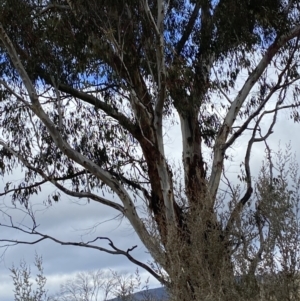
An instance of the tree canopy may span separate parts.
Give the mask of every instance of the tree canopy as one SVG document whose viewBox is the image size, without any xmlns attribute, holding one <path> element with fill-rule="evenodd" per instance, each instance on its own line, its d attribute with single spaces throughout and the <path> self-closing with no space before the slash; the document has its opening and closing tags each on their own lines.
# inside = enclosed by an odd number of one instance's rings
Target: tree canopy
<svg viewBox="0 0 300 301">
<path fill-rule="evenodd" d="M 60 200 L 60 192 L 78 198 L 85 198 L 116 210 L 127 219 L 161 270 L 157 270 L 135 259 L 130 255 L 133 248 L 126 251 L 118 249 L 110 238 L 105 238 L 112 249 L 97 248 L 102 251 L 124 255 L 133 262 L 146 269 L 173 292 L 176 300 L 190 300 L 220 294 L 227 300 L 232 300 L 232 294 L 240 300 L 250 297 L 238 290 L 228 293 L 234 275 L 239 273 L 244 277 L 256 276 L 261 264 L 274 266 L 274 254 L 286 245 L 285 237 L 293 236 L 295 247 L 297 233 L 295 209 L 298 205 L 298 186 L 297 165 L 295 161 L 288 167 L 289 154 L 278 153 L 279 165 L 275 165 L 268 142 L 280 111 L 287 109 L 293 122 L 299 122 L 299 48 L 300 26 L 299 1 L 261 0 L 240 1 L 236 0 L 181 0 L 177 1 L 125 0 L 4 0 L 0 6 L 0 61 L 1 113 L 0 166 L 3 176 L 21 166 L 25 172 L 23 180 L 17 185 L 7 183 L 0 195 L 11 195 L 13 204 L 20 204 L 28 209 L 32 195 L 40 193 L 45 182 L 52 183 L 56 190 L 49 198 L 49 202 Z M 244 160 L 239 176 L 245 190 L 229 182 L 224 165 L 229 158 L 230 149 L 247 133 L 250 138 L 244 148 Z M 182 165 L 175 167 L 165 152 L 165 127 L 179 120 L 182 144 Z M 259 142 L 265 144 L 268 157 L 256 183 L 252 178 L 250 160 L 252 147 Z M 38 240 L 52 238 L 39 232 L 34 221 L 30 233 L 41 236 Z M 103 195 L 103 190 L 115 194 L 118 200 L 113 201 Z M 27 231 L 10 221 L 5 226 Z M 267 128 L 261 125 L 266 116 L 271 122 Z M 222 178 L 226 184 L 226 194 L 221 187 Z M 145 210 L 140 210 L 136 203 L 142 203 Z M 289 176 L 284 171 L 284 167 L 290 170 Z"/>
</svg>

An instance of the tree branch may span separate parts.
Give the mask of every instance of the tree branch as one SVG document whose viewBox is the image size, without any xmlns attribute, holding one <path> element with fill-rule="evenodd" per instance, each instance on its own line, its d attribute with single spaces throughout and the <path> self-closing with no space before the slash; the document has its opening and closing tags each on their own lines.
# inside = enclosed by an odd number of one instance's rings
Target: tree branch
<svg viewBox="0 0 300 301">
<path fill-rule="evenodd" d="M 3 196 L 8 194 L 17 190 L 25 190 L 31 188 L 37 187 L 42 185 L 46 183 L 46 182 L 50 182 L 50 180 L 44 178 L 44 180 L 37 182 L 27 186 L 18 187 L 18 188 L 7 189 L 5 192 L 1 193 L 0 192 L 0 196 Z M 85 174 L 87 172 L 84 170 L 71 175 L 69 175 L 65 177 L 54 177 L 53 180 L 56 181 L 62 181 L 72 179 L 78 176 Z M 2 141 L 0 141 L 0 145 L 1 145 L 7 149 L 4 145 Z M 32 167 L 27 165 L 26 167 L 29 169 L 33 170 Z M 22 163 L 24 164 L 23 160 Z M 9 149 L 8 149 L 9 151 L 11 150 Z M 27 162 L 26 162 L 27 164 L 29 163 Z"/>
<path fill-rule="evenodd" d="M 213 203 L 215 200 L 216 196 L 219 185 L 224 160 L 226 140 L 229 134 L 236 117 L 240 111 L 243 104 L 250 92 L 253 87 L 273 58 L 282 47 L 290 40 L 296 37 L 300 34 L 300 25 L 293 28 L 290 32 L 279 37 L 275 41 L 268 49 L 265 54 L 260 61 L 256 68 L 251 73 L 236 97 L 233 102 L 226 116 L 218 134 L 216 138 L 214 149 L 214 156 L 213 160 L 211 176 L 209 182 L 209 188 Z"/>
<path fill-rule="evenodd" d="M 115 255 L 122 255 L 126 257 L 133 263 L 139 266 L 147 271 L 161 283 L 163 284 L 167 284 L 166 280 L 155 272 L 147 265 L 139 261 L 132 256 L 131 256 L 130 252 L 134 250 L 137 246 L 130 248 L 126 251 L 124 251 L 116 247 L 110 239 L 106 237 L 98 237 L 91 241 L 85 242 L 68 242 L 60 240 L 52 236 L 36 231 L 35 227 L 32 229 L 26 230 L 13 224 L 9 225 L 4 224 L 0 223 L 0 227 L 3 227 L 17 230 L 29 235 L 39 236 L 40 238 L 32 241 L 28 241 L 8 239 L 0 239 L 0 242 L 8 243 L 0 247 L 0 248 L 4 248 L 15 245 L 22 244 L 29 245 L 33 245 L 38 243 L 44 240 L 50 240 L 58 244 L 66 246 L 75 246 L 93 249 Z M 114 250 L 111 250 L 92 244 L 98 240 L 109 240 L 109 246 Z"/>
<path fill-rule="evenodd" d="M 185 44 L 189 38 L 191 33 L 193 29 L 197 18 L 199 13 L 200 6 L 199 2 L 197 2 L 187 24 L 184 29 L 184 31 L 180 39 L 175 47 L 175 50 L 177 54 L 179 56 L 183 49 Z"/>
<path fill-rule="evenodd" d="M 85 92 L 80 91 L 69 86 L 65 84 L 59 83 L 58 82 L 57 86 L 59 90 L 68 94 L 69 94 L 74 97 L 83 100 L 83 101 L 92 105 L 97 109 L 103 110 L 107 115 L 115 119 L 116 120 L 127 130 L 139 141 L 140 139 L 140 130 L 138 126 L 130 121 L 130 119 L 125 116 L 125 115 L 121 113 L 116 109 L 107 104 L 96 97 Z"/>
<path fill-rule="evenodd" d="M 136 208 L 130 196 L 123 186 L 117 181 L 106 171 L 71 147 L 62 137 L 56 126 L 45 112 L 39 102 L 39 99 L 34 87 L 19 58 L 11 41 L 7 35 L 1 23 L 0 24 L 0 37 L 6 49 L 28 92 L 32 103 L 29 107 L 47 128 L 56 146 L 67 156 L 96 176 L 115 192 L 123 203 L 124 205 L 124 213 L 137 233 L 141 240 L 149 250 L 154 259 L 161 262 L 161 258 L 164 258 L 163 252 L 160 245 L 150 235 L 142 221 L 137 214 Z"/>
<path fill-rule="evenodd" d="M 295 53 L 298 48 L 298 44 L 299 38 L 297 38 L 297 41 L 295 46 L 285 66 L 278 76 L 277 82 L 272 88 L 268 94 L 255 111 L 248 118 L 244 123 L 228 140 L 224 146 L 224 150 L 231 146 L 234 142 L 244 131 L 252 120 L 259 114 L 266 104 L 274 94 L 274 93 L 280 89 L 288 87 L 290 85 L 300 78 L 300 76 L 290 81 L 287 81 L 283 84 L 281 84 L 282 81 L 284 76 L 289 70 Z"/>
<path fill-rule="evenodd" d="M 124 214 L 125 212 L 124 207 L 116 203 L 96 195 L 90 192 L 75 192 L 70 190 L 66 188 L 62 185 L 57 182 L 60 179 L 60 180 L 64 180 L 71 179 L 75 177 L 75 175 L 70 176 L 61 178 L 55 178 L 52 177 L 47 175 L 41 170 L 33 166 L 18 153 L 16 152 L 10 147 L 2 141 L 0 139 L 0 144 L 10 152 L 16 157 L 29 169 L 37 173 L 43 178 L 46 180 L 39 182 L 40 183 L 50 182 L 55 186 L 66 194 L 74 197 L 81 198 L 88 198 L 100 203 L 117 210 L 123 213 Z M 77 172 L 77 176 L 86 173 L 86 171 L 85 170 L 78 173 Z M 37 183 L 32 185 L 29 187 L 34 187 L 37 186 Z M 21 189 L 25 189 L 28 188 L 28 187 L 24 187 Z M 8 192 L 3 193 L 6 194 L 10 192 Z M 12 189 L 15 190 L 17 189 Z M 0 196 L 2 195 L 1 193 Z"/>
<path fill-rule="evenodd" d="M 273 132 L 272 130 L 276 123 L 277 115 L 278 111 L 284 109 L 294 107 L 294 105 L 288 105 L 279 107 L 280 103 L 281 102 L 277 102 L 276 106 L 273 110 L 264 111 L 260 116 L 256 123 L 252 133 L 252 136 L 248 143 L 245 158 L 245 167 L 246 175 L 247 189 L 244 195 L 233 210 L 227 223 L 226 230 L 229 236 L 232 228 L 233 224 L 236 219 L 240 214 L 244 206 L 251 196 L 253 191 L 252 184 L 251 172 L 250 167 L 250 159 L 251 151 L 252 147 L 255 142 L 261 142 L 266 140 Z M 272 122 L 271 123 L 266 134 L 258 138 L 254 138 L 259 127 L 259 125 L 263 117 L 268 114 L 271 114 L 274 113 Z"/>
</svg>

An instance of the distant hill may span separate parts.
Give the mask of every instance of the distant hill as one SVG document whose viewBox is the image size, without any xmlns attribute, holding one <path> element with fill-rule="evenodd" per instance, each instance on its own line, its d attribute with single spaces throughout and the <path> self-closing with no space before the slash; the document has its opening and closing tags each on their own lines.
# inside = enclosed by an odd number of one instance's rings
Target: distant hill
<svg viewBox="0 0 300 301">
<path fill-rule="evenodd" d="M 152 301 L 163 301 L 168 299 L 167 297 L 167 293 L 164 287 L 159 287 L 161 288 L 157 288 L 141 291 L 136 293 L 131 296 L 127 298 L 129 299 L 115 298 L 108 301 L 139 301 L 143 300 Z"/>
</svg>

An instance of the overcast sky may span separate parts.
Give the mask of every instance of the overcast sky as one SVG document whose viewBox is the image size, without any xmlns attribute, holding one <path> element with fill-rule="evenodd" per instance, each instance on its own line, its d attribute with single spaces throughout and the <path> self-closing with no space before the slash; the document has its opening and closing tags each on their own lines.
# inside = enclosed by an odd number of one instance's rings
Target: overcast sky
<svg viewBox="0 0 300 301">
<path fill-rule="evenodd" d="M 61 201 L 44 211 L 37 214 L 38 231 L 48 234 L 66 241 L 87 241 L 99 236 L 106 236 L 111 238 L 117 247 L 127 249 L 135 245 L 139 246 L 131 253 L 136 258 L 144 262 L 151 259 L 129 224 L 126 220 L 114 219 L 116 212 L 109 208 L 92 202 L 85 205 L 86 200 L 79 201 L 63 195 Z M 8 248 L 0 264 L 0 301 L 13 301 L 13 287 L 9 269 L 13 263 L 18 266 L 21 258 L 33 266 L 35 252 L 43 257 L 44 272 L 48 280 L 47 285 L 50 294 L 57 292 L 61 283 L 78 272 L 100 269 L 112 269 L 124 273 L 134 273 L 136 267 L 124 257 L 107 254 L 99 251 L 71 246 L 62 246 L 50 241 L 45 241 L 35 245 L 20 245 Z M 279 117 L 274 133 L 269 140 L 270 146 L 276 151 L 280 139 L 282 147 L 291 140 L 292 148 L 297 153 L 298 163 L 300 141 L 297 137 L 300 129 L 299 125 L 287 119 L 288 114 L 283 112 Z M 168 137 L 166 145 L 166 153 L 177 161 L 181 160 L 181 143 L 179 126 L 173 126 L 168 131 Z M 243 159 L 246 143 L 249 136 L 245 135 L 232 149 L 235 162 L 228 164 L 231 177 L 235 182 L 239 165 Z M 253 171 L 257 172 L 263 159 L 264 145 L 254 146 L 251 159 Z M 44 207 L 38 205 L 53 188 L 49 184 L 40 196 L 36 196 L 32 200 L 35 205 L 34 209 L 40 209 Z M 21 233 L 12 233 L 0 227 L 1 237 L 6 236 L 22 238 Z M 160 286 L 155 280 L 150 278 L 150 288 Z M 0 202 L 11 204 L 10 197 L 0 198 Z M 3 191 L 3 186 L 7 178 L 0 180 L 0 191 Z M 142 278 L 146 279 L 149 275 L 141 269 L 140 271 Z M 92 227 L 99 224 L 93 231 L 84 230 Z M 108 247 L 106 242 L 102 241 L 101 246 Z M 18 174 L 14 175 L 13 179 L 18 179 Z"/>
</svg>

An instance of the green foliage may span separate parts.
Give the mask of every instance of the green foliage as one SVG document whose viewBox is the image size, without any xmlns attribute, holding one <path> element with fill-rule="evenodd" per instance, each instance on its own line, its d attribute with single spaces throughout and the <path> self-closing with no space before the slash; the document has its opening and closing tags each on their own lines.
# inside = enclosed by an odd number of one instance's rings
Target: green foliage
<svg viewBox="0 0 300 301">
<path fill-rule="evenodd" d="M 294 122 L 299 122 L 300 14 L 298 1 L 251 0 L 247 1 L 229 0 L 212 1 L 208 0 L 174 1 L 134 0 L 130 1 L 86 0 L 6 0 L 0 4 L 0 74 L 1 78 L 0 109 L 0 172 L 5 175 L 21 167 L 24 176 L 21 180 L 7 183 L 0 195 L 10 195 L 15 206 L 21 204 L 32 222 L 32 229 L 17 225 L 3 212 L 11 223 L 4 225 L 45 239 L 50 237 L 36 231 L 37 225 L 30 203 L 30 197 L 41 192 L 42 184 L 51 183 L 55 188 L 46 201 L 47 205 L 60 200 L 60 191 L 72 197 L 85 198 L 114 209 L 128 220 L 158 265 L 157 269 L 136 260 L 130 255 L 135 247 L 120 251 L 109 238 L 109 251 L 91 243 L 79 245 L 124 256 L 145 269 L 160 281 L 168 285 L 176 300 L 219 299 L 223 300 L 258 298 L 259 290 L 255 275 L 262 270 L 276 274 L 274 255 L 279 249 L 286 261 L 296 253 L 296 238 L 293 242 L 294 254 L 285 254 L 283 246 L 289 245 L 285 237 L 297 237 L 294 210 L 298 203 L 298 185 L 290 189 L 288 176 L 280 170 L 287 167 L 281 162 L 276 173 L 268 142 L 281 110 L 289 110 L 289 115 Z M 176 171 L 165 148 L 168 129 L 180 121 L 182 149 L 179 186 L 174 175 Z M 227 163 L 238 140 L 243 142 L 244 153 L 238 178 L 245 184 L 245 191 L 239 186 L 235 187 L 228 178 Z M 252 148 L 259 143 L 264 143 L 269 156 L 257 182 L 253 181 L 251 170 Z M 240 274 L 249 290 L 235 289 L 233 273 Z M 294 172 L 294 181 L 299 181 L 293 163 L 289 170 Z M 112 201 L 105 192 L 117 194 L 117 200 Z M 228 185 L 223 195 L 222 180 Z M 247 143 L 240 137 L 249 138 Z M 287 267 L 282 263 L 281 271 Z"/>
<path fill-rule="evenodd" d="M 62 100 L 62 110 L 68 112 L 63 118 L 63 135 L 72 147 L 104 169 L 123 175 L 128 169 L 129 162 L 135 162 L 142 166 L 145 159 L 137 154 L 138 147 L 133 141 L 136 133 L 128 125 L 128 121 L 139 124 L 130 108 L 130 88 L 140 85 L 134 77 L 139 71 L 141 76 L 149 79 L 149 86 L 156 81 L 157 68 L 155 52 L 152 46 L 158 42 L 155 31 L 149 24 L 140 1 L 72 1 L 72 9 L 66 1 L 5 0 L 0 8 L 0 19 L 18 54 L 30 78 L 40 90 L 48 105 L 46 110 L 53 123 L 59 124 L 59 108 L 53 93 L 48 93 L 49 87 L 58 88 L 65 93 Z M 166 38 L 164 51 L 167 74 L 167 97 L 163 113 L 168 118 L 174 118 L 174 105 L 181 113 L 192 108 L 195 101 L 202 105 L 198 120 L 204 144 L 212 148 L 222 123 L 218 110 L 211 97 L 219 92 L 220 87 L 226 92 L 235 87 L 241 67 L 249 67 L 250 62 L 244 53 L 253 53 L 254 49 L 264 49 L 272 43 L 277 35 L 285 33 L 297 21 L 297 17 L 284 12 L 284 5 L 279 1 L 248 1 L 222 0 L 217 5 L 209 1 L 170 1 L 166 12 L 164 28 Z M 51 166 L 49 172 L 57 178 L 70 178 L 74 191 L 80 191 L 80 185 L 86 183 L 86 175 L 77 175 L 81 170 L 57 148 L 44 125 L 29 111 L 23 109 L 23 104 L 7 99 L 11 92 L 5 88 L 0 94 L 3 105 L 3 116 L 1 121 L 2 135 L 8 138 L 14 136 L 13 142 L 38 170 Z M 17 88 L 20 84 L 20 79 L 4 48 L 0 45 L 1 62 L 0 67 L 0 74 L 5 74 L 6 82 Z M 37 189 L 23 187 L 32 185 L 37 178 L 37 172 L 28 171 L 25 182 L 16 187 L 13 199 L 26 204 L 31 194 L 38 193 Z M 218 68 L 218 85 L 213 79 L 206 83 L 207 79 L 201 77 L 205 72 L 200 65 L 206 63 L 208 53 L 214 53 L 215 64 Z M 190 36 L 186 36 L 188 21 L 196 5 L 204 5 L 202 9 L 208 11 L 208 19 L 195 21 L 191 29 Z M 0 168 L 2 172 L 9 172 L 20 163 L 12 159 L 8 150 L 0 149 Z M 72 88 L 89 94 L 90 98 L 84 103 L 68 96 L 71 91 L 72 97 L 77 97 Z M 39 144 L 44 146 L 42 151 L 36 151 L 31 142 L 33 132 L 39 132 Z M 121 124 L 110 115 L 113 111 L 124 112 L 128 120 Z M 186 93 L 194 87 L 200 87 L 204 90 L 185 102 Z M 93 175 L 89 175 L 89 185 L 93 188 L 102 184 Z M 107 106 L 105 112 L 97 106 L 98 99 L 103 99 Z M 148 1 L 150 10 L 155 14 L 157 7 L 156 1 Z M 251 112 L 250 108 L 240 113 L 247 117 Z M 89 92 L 94 91 L 94 100 Z M 258 100 L 253 107 L 258 107 Z M 221 104 L 224 109 L 229 106 Z M 187 111 L 187 116 L 192 113 Z"/>
</svg>

